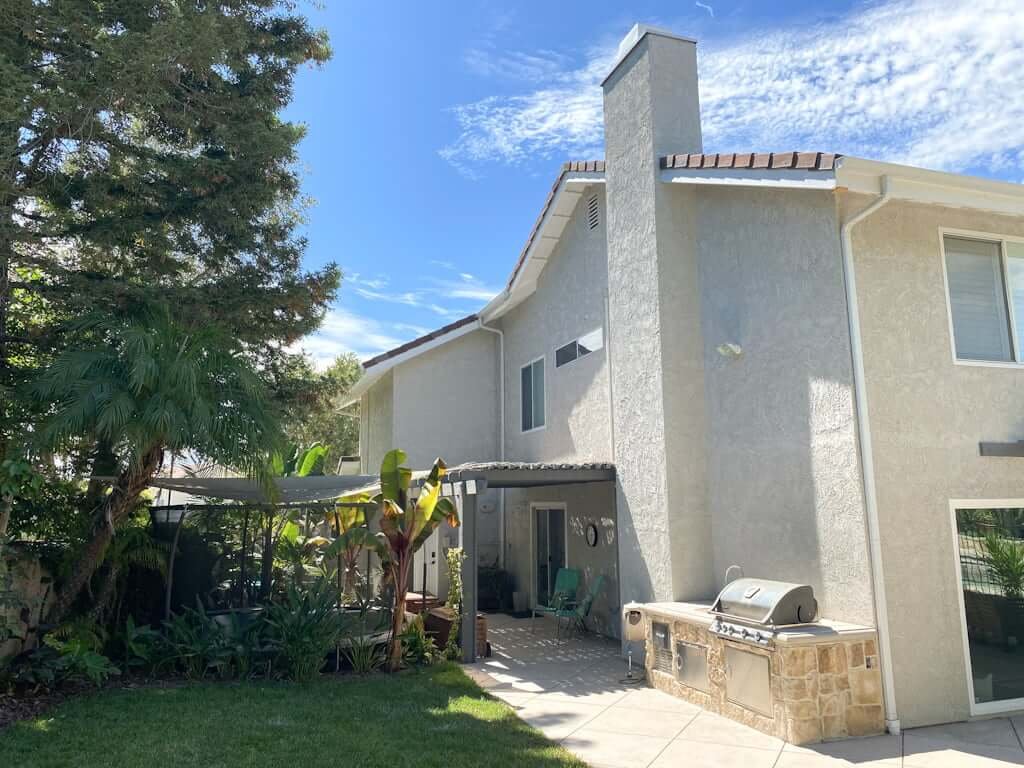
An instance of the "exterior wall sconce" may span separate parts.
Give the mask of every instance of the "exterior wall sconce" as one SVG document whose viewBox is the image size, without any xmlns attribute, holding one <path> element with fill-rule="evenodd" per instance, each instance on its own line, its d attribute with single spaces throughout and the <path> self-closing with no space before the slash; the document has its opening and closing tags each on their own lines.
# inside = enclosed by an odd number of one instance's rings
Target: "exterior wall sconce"
<svg viewBox="0 0 1024 768">
<path fill-rule="evenodd" d="M 715 350 L 723 357 L 729 359 L 735 359 L 740 357 L 743 351 L 740 345 L 733 343 L 725 343 L 718 346 Z"/>
</svg>

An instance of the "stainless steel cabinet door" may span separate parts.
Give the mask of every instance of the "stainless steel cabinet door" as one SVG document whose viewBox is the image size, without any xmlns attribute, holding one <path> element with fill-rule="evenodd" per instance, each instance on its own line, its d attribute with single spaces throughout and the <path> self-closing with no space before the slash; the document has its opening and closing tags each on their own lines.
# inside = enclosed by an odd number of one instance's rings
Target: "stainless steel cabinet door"
<svg viewBox="0 0 1024 768">
<path fill-rule="evenodd" d="M 769 659 L 765 656 L 729 646 L 725 648 L 726 681 L 727 698 L 733 702 L 768 716 L 772 716 L 771 705 Z"/>
</svg>

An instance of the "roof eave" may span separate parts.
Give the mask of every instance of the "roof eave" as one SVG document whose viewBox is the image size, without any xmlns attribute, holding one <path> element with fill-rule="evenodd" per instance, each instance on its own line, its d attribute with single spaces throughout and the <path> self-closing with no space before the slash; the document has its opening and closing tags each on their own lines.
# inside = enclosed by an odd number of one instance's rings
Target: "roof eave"
<svg viewBox="0 0 1024 768">
<path fill-rule="evenodd" d="M 888 178 L 888 196 L 900 200 L 958 208 L 965 208 L 1007 215 L 1024 216 L 1024 185 L 965 175 L 852 157 L 844 157 L 837 163 L 836 176 L 837 188 L 854 193 L 877 195 L 882 194 L 883 178 Z"/>
</svg>

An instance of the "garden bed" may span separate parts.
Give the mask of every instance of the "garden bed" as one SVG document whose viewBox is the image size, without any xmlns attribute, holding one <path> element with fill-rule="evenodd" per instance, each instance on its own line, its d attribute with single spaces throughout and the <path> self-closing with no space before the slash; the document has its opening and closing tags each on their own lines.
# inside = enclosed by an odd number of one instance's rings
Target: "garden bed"
<svg viewBox="0 0 1024 768">
<path fill-rule="evenodd" d="M 255 768 L 295 764 L 308 768 L 348 765 L 364 767 L 453 766 L 584 768 L 584 764 L 519 720 L 508 706 L 489 697 L 454 665 L 445 664 L 395 675 L 325 677 L 306 685 L 278 682 L 186 684 L 172 687 L 106 690 L 65 702 L 43 717 L 22 721 L 0 733 L 0 764 L 32 768 L 72 765 L 100 765 L 116 768 L 157 765 L 165 768 L 204 766 Z"/>
</svg>

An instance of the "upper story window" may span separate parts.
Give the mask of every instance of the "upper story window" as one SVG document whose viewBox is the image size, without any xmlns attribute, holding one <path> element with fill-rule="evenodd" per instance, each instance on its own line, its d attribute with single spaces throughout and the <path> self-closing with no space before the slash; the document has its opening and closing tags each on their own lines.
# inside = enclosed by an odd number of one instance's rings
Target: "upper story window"
<svg viewBox="0 0 1024 768">
<path fill-rule="evenodd" d="M 603 329 L 598 328 L 555 350 L 555 356 L 556 368 L 563 366 L 594 351 L 600 350 L 603 346 Z"/>
<path fill-rule="evenodd" d="M 522 367 L 521 372 L 521 425 L 523 433 L 529 431 L 543 427 L 545 422 L 544 358 L 540 358 Z"/>
<path fill-rule="evenodd" d="M 1002 362 L 1024 362 L 1024 242 L 945 235 L 943 241 L 950 310 L 956 358 L 960 360 Z"/>
</svg>

